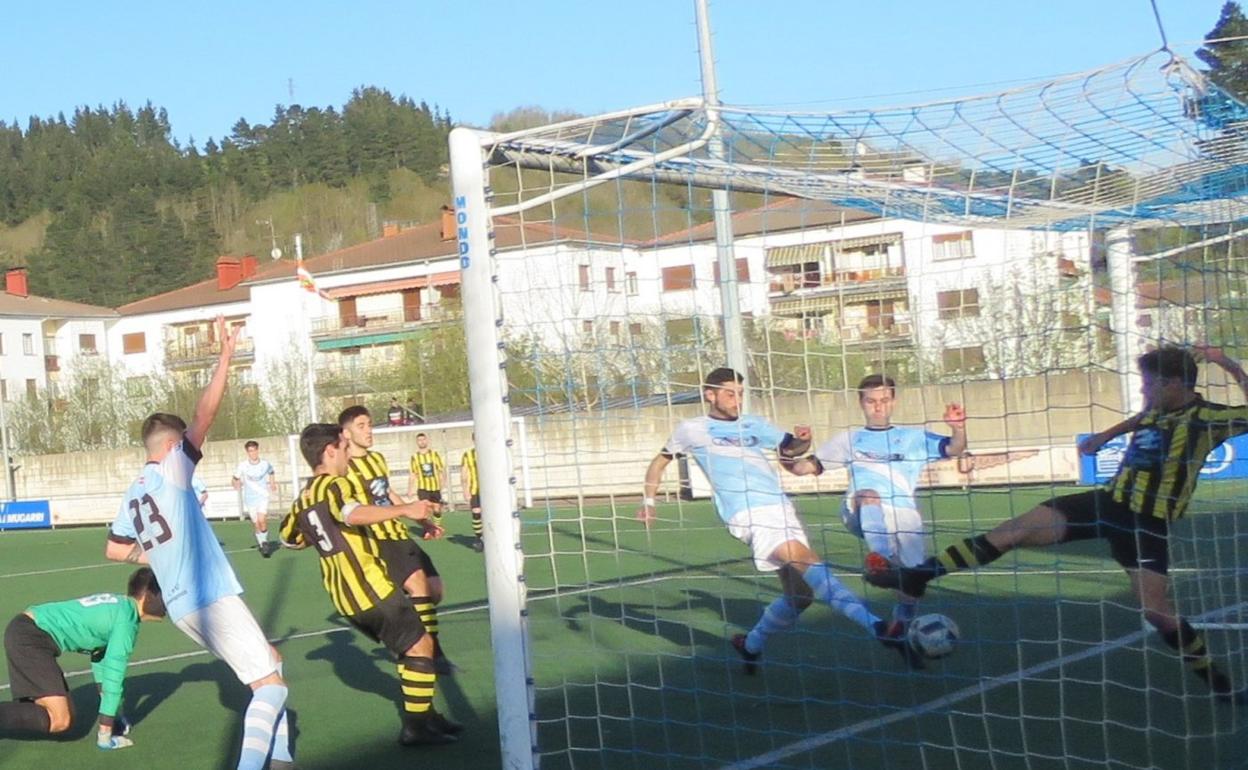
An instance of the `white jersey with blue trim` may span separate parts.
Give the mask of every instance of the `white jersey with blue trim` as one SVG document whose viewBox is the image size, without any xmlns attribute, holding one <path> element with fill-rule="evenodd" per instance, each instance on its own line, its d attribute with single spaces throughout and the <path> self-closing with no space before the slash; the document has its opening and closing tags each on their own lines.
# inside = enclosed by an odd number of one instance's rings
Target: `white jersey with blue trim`
<svg viewBox="0 0 1248 770">
<path fill-rule="evenodd" d="M 234 473 L 234 478 L 240 479 L 243 496 L 243 504 L 246 509 L 261 508 L 267 507 L 270 495 L 270 477 L 276 473 L 270 462 L 262 458 L 253 463 L 249 460 L 241 460 Z"/>
<path fill-rule="evenodd" d="M 192 484 L 195 467 L 201 456 L 199 450 L 184 440 L 174 447 L 160 463 L 149 462 L 128 489 L 111 529 L 110 539 L 123 543 L 139 542 L 161 587 L 170 620 L 175 621 L 226 596 L 241 594 L 243 590 L 215 534 L 203 514 Z"/>
<path fill-rule="evenodd" d="M 680 422 L 665 445 L 663 453 L 670 457 L 685 453 L 692 456 L 709 480 L 718 514 L 726 522 L 739 511 L 782 505 L 785 499 L 777 472 L 763 450 L 776 450 L 788 434 L 760 417 L 744 415 L 735 420 L 721 420 L 705 415 Z"/>
<path fill-rule="evenodd" d="M 850 500 L 856 491 L 874 490 L 884 502 L 898 509 L 917 510 L 915 495 L 918 479 L 926 464 L 945 457 L 950 437 L 915 428 L 891 426 L 886 428 L 862 428 L 838 434 L 818 447 L 814 455 L 825 466 L 847 466 L 849 470 L 849 487 L 845 496 Z"/>
</svg>

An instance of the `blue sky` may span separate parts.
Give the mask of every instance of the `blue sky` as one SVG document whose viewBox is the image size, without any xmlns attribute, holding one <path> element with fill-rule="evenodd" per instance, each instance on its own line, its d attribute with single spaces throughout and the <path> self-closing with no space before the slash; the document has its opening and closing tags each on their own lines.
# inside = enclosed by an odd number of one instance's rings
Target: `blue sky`
<svg viewBox="0 0 1248 770">
<path fill-rule="evenodd" d="M 528 0 L 524 4 L 497 0 L 355 0 L 349 3 L 322 0 L 192 3 L 47 0 L 6 9 L 0 43 L 6 65 L 0 73 L 0 118 L 9 121 L 124 100 L 134 106 L 149 100 L 168 109 L 176 137 L 224 137 L 238 118 L 268 122 L 277 103 L 290 103 L 290 81 L 297 104 L 340 107 L 356 85 L 378 85 L 447 108 L 457 121 L 484 125 L 494 113 L 525 104 L 588 113 L 644 104 L 697 93 L 700 89 L 692 0 Z M 868 103 L 900 104 L 999 89 L 1002 84 L 1091 68 L 1159 47 L 1159 39 L 1148 0 L 713 0 L 711 10 L 722 99 L 727 102 L 835 109 Z M 1197 41 L 1215 24 L 1223 0 L 1157 0 L 1171 43 Z"/>
</svg>

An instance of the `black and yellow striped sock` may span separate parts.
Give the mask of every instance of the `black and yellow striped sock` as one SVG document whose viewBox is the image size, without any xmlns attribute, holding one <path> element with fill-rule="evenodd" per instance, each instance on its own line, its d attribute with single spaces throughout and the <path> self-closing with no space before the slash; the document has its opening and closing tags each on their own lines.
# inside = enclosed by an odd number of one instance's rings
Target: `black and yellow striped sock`
<svg viewBox="0 0 1248 770">
<path fill-rule="evenodd" d="M 442 527 L 443 515 L 440 507 L 436 512 L 432 514 L 432 520 L 434 525 L 440 528 Z"/>
<path fill-rule="evenodd" d="M 484 530 L 481 512 L 472 512 L 472 530 L 475 537 L 480 538 L 483 536 L 483 530 Z"/>
<path fill-rule="evenodd" d="M 427 632 L 431 634 L 436 642 L 438 631 L 438 620 L 437 609 L 431 597 L 425 596 L 411 598 L 412 604 Z"/>
<path fill-rule="evenodd" d="M 432 658 L 409 656 L 403 658 L 398 665 L 398 671 L 402 685 L 403 705 L 404 714 L 408 716 L 422 716 L 431 711 L 436 681 L 436 674 Z"/>
<path fill-rule="evenodd" d="M 990 543 L 985 535 L 979 535 L 972 538 L 965 539 L 959 543 L 949 546 L 935 558 L 937 565 L 933 565 L 935 574 L 943 574 L 986 565 L 997 560 L 1003 553 Z"/>
<path fill-rule="evenodd" d="M 1204 635 L 1192 627 L 1187 620 L 1181 618 L 1178 629 L 1160 634 L 1162 638 L 1168 646 L 1180 652 L 1183 662 L 1199 677 L 1206 682 L 1215 693 L 1228 694 L 1233 688 L 1228 676 L 1217 668 L 1209 654 Z"/>
</svg>

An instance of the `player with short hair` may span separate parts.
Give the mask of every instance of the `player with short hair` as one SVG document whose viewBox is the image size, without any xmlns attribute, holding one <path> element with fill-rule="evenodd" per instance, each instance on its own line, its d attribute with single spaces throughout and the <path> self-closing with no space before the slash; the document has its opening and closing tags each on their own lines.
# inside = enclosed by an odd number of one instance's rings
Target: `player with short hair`
<svg viewBox="0 0 1248 770">
<path fill-rule="evenodd" d="M 170 620 L 191 639 L 228 664 L 240 680 L 252 689 L 252 697 L 246 710 L 238 770 L 260 770 L 271 756 L 270 768 L 292 766 L 285 704 L 288 690 L 281 673 L 281 660 L 240 596 L 243 590 L 231 565 L 200 507 L 191 482 L 207 434 L 216 416 L 228 382 L 228 371 L 240 328 L 227 328 L 223 316 L 216 319 L 216 338 L 222 341 L 217 367 L 199 400 L 190 426 L 174 414 L 154 413 L 144 421 L 141 432 L 148 460 L 137 479 L 130 485 L 110 532 L 104 555 L 111 560 L 150 564 L 162 588 Z"/>
<path fill-rule="evenodd" d="M 1117 473 L 1105 486 L 1089 491 L 1055 497 L 981 535 L 965 539 L 915 567 L 879 568 L 882 562 L 868 558 L 865 579 L 878 586 L 898 588 L 913 597 L 922 597 L 930 581 L 951 572 L 986 566 L 1017 547 L 1038 547 L 1091 539 L 1107 540 L 1114 559 L 1124 568 L 1147 620 L 1220 699 L 1248 703 L 1246 690 L 1236 693 L 1229 677 L 1215 665 L 1208 651 L 1204 635 L 1178 614 L 1170 595 L 1168 535 L 1170 524 L 1185 515 L 1204 462 L 1210 451 L 1231 437 L 1248 433 L 1248 406 L 1231 406 L 1205 401 L 1195 389 L 1199 363 L 1190 350 L 1166 346 L 1138 357 L 1145 410 L 1106 430 L 1083 439 L 1078 448 L 1082 454 L 1094 454 L 1113 437 L 1133 434 Z M 1248 397 L 1248 373 L 1218 348 L 1199 347 L 1204 360 L 1225 369 Z"/>
<path fill-rule="evenodd" d="M 339 424 L 310 424 L 300 433 L 300 451 L 314 472 L 281 524 L 281 540 L 291 548 L 314 547 L 320 559 L 323 584 L 337 610 L 350 624 L 375 641 L 383 644 L 397 659 L 403 699 L 403 726 L 398 741 L 404 745 L 452 743 L 462 727 L 441 716 L 433 707 L 437 671 L 433 661 L 434 641 L 409 603 L 387 574 L 387 565 L 377 553 L 375 536 L 369 527 L 403 517 L 420 523 L 428 519 L 430 504 L 424 501 L 384 505 L 360 503 L 354 486 L 345 476 L 349 468 L 351 442 Z"/>
<path fill-rule="evenodd" d="M 777 472 L 763 452 L 772 448 L 786 461 L 807 453 L 811 442 L 810 428 L 798 426 L 788 434 L 761 417 L 740 414 L 744 388 L 742 375 L 727 367 L 710 371 L 703 386 L 703 397 L 708 407 L 708 414 L 679 422 L 664 447 L 650 463 L 645 476 L 643 502 L 636 516 L 648 526 L 655 520 L 656 496 L 664 469 L 677 455 L 690 454 L 709 479 L 717 512 L 731 534 L 751 548 L 756 570 L 778 573 L 784 594 L 770 604 L 748 635 L 736 635 L 731 642 L 745 661 L 745 673 L 754 674 L 768 635 L 795 625 L 800 615 L 816 598 L 845 615 L 887 646 L 900 650 L 909 663 L 914 657 L 901 638 L 886 636 L 887 625 L 833 575 L 832 568 L 812 551 L 795 508 L 782 489 Z"/>
<path fill-rule="evenodd" d="M 874 374 L 863 378 L 857 387 L 859 402 L 864 418 L 864 427 L 842 432 L 823 442 L 811 456 L 794 461 L 790 469 L 796 475 L 820 475 L 829 465 L 849 468 L 849 483 L 840 513 L 847 530 L 865 541 L 868 551 L 880 554 L 893 564 L 916 566 L 927 557 L 928 532 L 914 496 L 918 478 L 927 462 L 961 455 L 966 449 L 965 413 L 960 404 L 947 404 L 944 417 L 952 432 L 950 437 L 920 429 L 894 425 L 891 420 L 896 401 L 896 382 L 886 375 Z M 890 630 L 891 635 L 902 633 L 915 614 L 915 600 L 899 591 Z"/>
<path fill-rule="evenodd" d="M 449 502 L 443 498 L 442 490 L 448 486 L 448 472 L 442 456 L 437 450 L 430 447 L 427 434 L 421 431 L 416 437 L 418 451 L 411 456 L 409 466 L 409 483 L 407 494 L 409 498 L 414 494 L 419 499 L 435 503 L 438 507 L 435 511 L 432 519 L 435 526 L 442 530 L 442 507 Z"/>
<path fill-rule="evenodd" d="M 279 546 L 275 543 L 271 543 L 268 537 L 267 516 L 271 493 L 277 492 L 276 471 L 268 460 L 260 457 L 258 441 L 248 440 L 244 445 L 246 456 L 236 467 L 232 480 L 233 488 L 242 492 L 242 503 L 244 512 L 252 521 L 258 549 L 262 557 L 269 558 Z"/>
<path fill-rule="evenodd" d="M 395 585 L 402 587 L 435 642 L 435 660 L 439 674 L 452 674 L 454 669 L 440 647 L 436 606 L 443 598 L 444 588 L 440 574 L 429 555 L 412 537 L 407 526 L 399 517 L 372 524 L 368 528 L 386 565 L 389 577 Z M 402 505 L 406 502 L 395 493 L 390 483 L 388 466 L 382 454 L 371 449 L 374 443 L 373 426 L 369 410 L 360 404 L 343 410 L 339 416 L 339 424 L 349 441 L 349 462 L 346 477 L 353 484 L 359 502 L 379 506 Z M 436 536 L 435 525 L 427 518 L 422 520 L 423 530 Z M 430 502 L 428 508 L 436 510 L 437 504 Z"/>
<path fill-rule="evenodd" d="M 477 454 L 475 445 L 463 453 L 461 460 L 460 471 L 464 498 L 468 501 L 471 513 L 472 532 L 474 536 L 473 549 L 478 552 L 484 551 L 483 538 L 484 528 L 481 508 Z M 475 433 L 473 439 L 475 443 Z"/>
<path fill-rule="evenodd" d="M 161 589 L 151 569 L 143 566 L 129 577 L 126 594 L 103 593 L 72 600 L 31 605 L 8 624 L 3 637 L 13 703 L 0 704 L 0 734 L 61 734 L 72 727 L 73 714 L 68 685 L 56 658 L 67 651 L 90 655 L 92 673 L 101 690 L 97 746 L 105 750 L 122 749 L 134 744 L 127 736 L 128 728 L 121 715 L 124 675 L 137 638 L 140 622 L 161 620 L 167 615 Z"/>
</svg>

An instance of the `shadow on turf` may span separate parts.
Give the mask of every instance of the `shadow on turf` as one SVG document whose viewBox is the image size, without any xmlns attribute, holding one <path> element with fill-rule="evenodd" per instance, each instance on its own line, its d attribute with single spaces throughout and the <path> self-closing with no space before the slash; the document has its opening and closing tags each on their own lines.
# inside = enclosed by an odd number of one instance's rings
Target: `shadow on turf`
<svg viewBox="0 0 1248 770">
<path fill-rule="evenodd" d="M 381 647 L 366 649 L 357 644 L 357 639 L 370 648 L 373 643 L 356 632 L 342 632 L 326 635 L 326 644 L 309 652 L 305 657 L 309 660 L 322 660 L 330 663 L 335 677 L 349 688 L 392 701 L 396 715 L 395 725 L 396 734 L 402 712 L 399 681 L 395 660 Z M 471 725 L 479 721 L 479 717 L 453 675 L 438 677 L 436 687 L 438 698 L 447 704 L 446 711 L 458 721 Z M 336 616 L 330 616 L 327 621 L 341 625 L 341 620 Z"/>
</svg>

